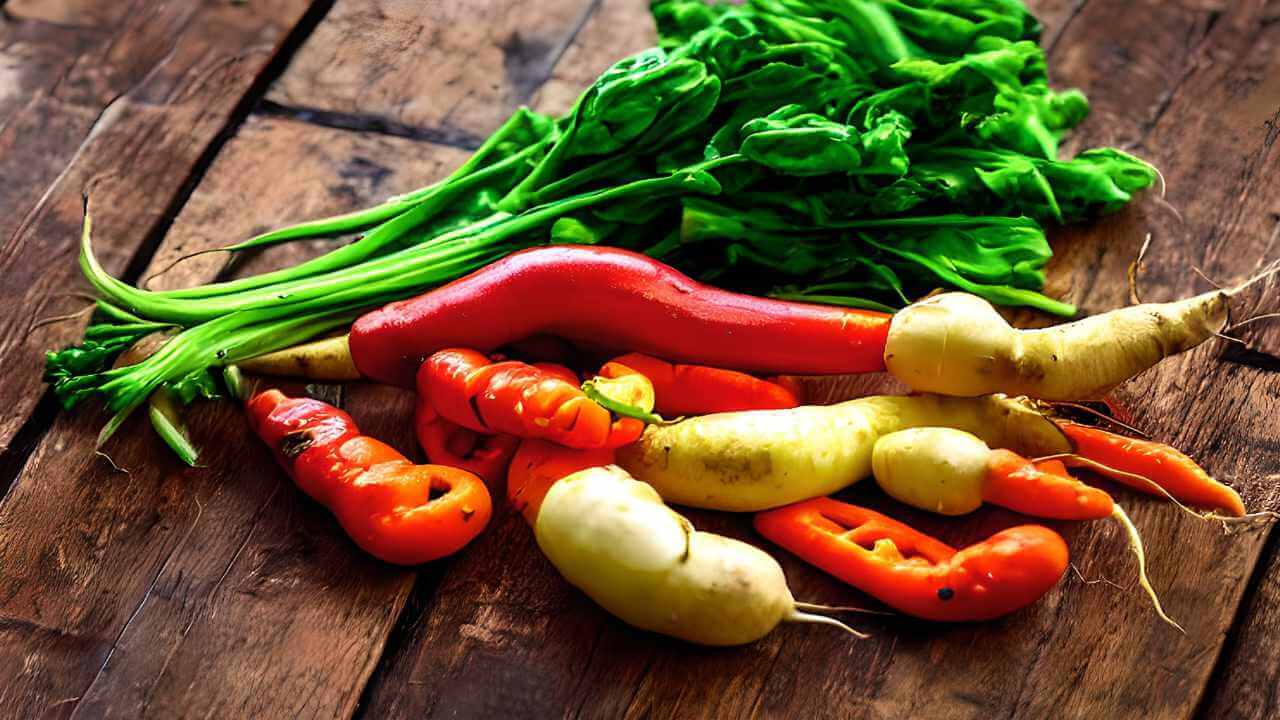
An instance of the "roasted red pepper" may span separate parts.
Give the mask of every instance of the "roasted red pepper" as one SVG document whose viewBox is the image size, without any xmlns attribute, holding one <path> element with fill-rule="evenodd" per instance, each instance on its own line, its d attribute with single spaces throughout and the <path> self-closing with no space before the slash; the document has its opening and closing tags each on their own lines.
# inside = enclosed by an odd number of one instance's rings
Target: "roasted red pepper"
<svg viewBox="0 0 1280 720">
<path fill-rule="evenodd" d="M 474 473 L 490 484 L 502 481 L 520 439 L 511 436 L 479 433 L 451 422 L 439 416 L 428 398 L 420 395 L 415 409 L 415 432 L 429 462 L 458 468 Z"/>
<path fill-rule="evenodd" d="M 729 292 L 698 283 L 670 267 L 645 256 L 620 249 L 586 246 L 552 246 L 515 253 L 455 282 L 410 300 L 393 303 L 363 316 L 353 326 L 349 345 L 357 368 L 367 377 L 409 387 L 419 366 L 431 353 L 460 345 L 489 351 L 528 336 L 546 334 L 641 352 L 675 361 L 766 373 L 833 374 L 881 371 L 890 316 L 883 313 L 762 298 Z"/>
<path fill-rule="evenodd" d="M 392 564 L 414 565 L 449 555 L 464 547 L 486 527 L 491 515 L 491 498 L 482 480 L 470 472 L 440 465 L 415 465 L 396 450 L 372 438 L 362 435 L 349 414 L 314 399 L 291 399 L 274 389 L 255 396 L 246 404 L 250 423 L 302 491 L 332 511 L 347 534 L 366 552 Z"/>
<path fill-rule="evenodd" d="M 612 360 L 602 368 L 600 374 L 605 377 L 619 377 L 632 370 L 648 378 L 653 385 L 655 394 L 655 412 L 669 416 L 695 415 L 734 411 L 789 408 L 797 406 L 799 402 L 793 389 L 740 372 L 697 365 L 675 364 L 637 353 L 633 353 Z"/>
<path fill-rule="evenodd" d="M 828 498 L 817 498 L 755 515 L 755 527 L 762 535 L 801 558 L 908 615 L 937 621 L 973 621 L 995 618 L 1023 608 L 1047 593 L 1061 578 L 1068 564 L 1068 550 L 1060 535 L 1045 527 L 1032 525 L 1013 527 L 959 551 L 882 514 Z"/>
<path fill-rule="evenodd" d="M 543 498 L 554 483 L 567 476 L 584 469 L 613 464 L 615 451 L 607 449 L 576 450 L 545 441 L 531 439 L 522 441 L 511 462 L 507 478 L 508 502 L 521 513 L 531 526 L 535 523 Z"/>
<path fill-rule="evenodd" d="M 558 366 L 536 366 L 514 361 L 493 363 L 484 355 L 472 350 L 453 349 L 434 353 L 420 368 L 418 382 L 440 416 L 463 427 L 482 433 L 502 433 L 522 438 L 540 438 L 577 448 L 617 447 L 635 441 L 643 430 L 643 422 L 630 418 L 614 419 L 610 411 L 588 398 L 570 371 Z"/>
</svg>

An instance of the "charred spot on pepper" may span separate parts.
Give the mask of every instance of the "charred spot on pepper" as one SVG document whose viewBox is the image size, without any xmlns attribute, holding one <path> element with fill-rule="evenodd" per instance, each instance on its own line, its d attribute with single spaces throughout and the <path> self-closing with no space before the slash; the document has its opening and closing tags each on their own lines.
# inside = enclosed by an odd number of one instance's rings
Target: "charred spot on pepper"
<svg viewBox="0 0 1280 720">
<path fill-rule="evenodd" d="M 937 594 L 940 600 L 944 601 L 948 601 L 954 598 L 955 592 L 952 588 L 948 587 L 938 588 Z"/>
<path fill-rule="evenodd" d="M 284 434 L 279 441 L 279 449 L 282 455 L 292 461 L 304 452 L 314 446 L 315 438 L 311 430 L 305 428 Z"/>
</svg>

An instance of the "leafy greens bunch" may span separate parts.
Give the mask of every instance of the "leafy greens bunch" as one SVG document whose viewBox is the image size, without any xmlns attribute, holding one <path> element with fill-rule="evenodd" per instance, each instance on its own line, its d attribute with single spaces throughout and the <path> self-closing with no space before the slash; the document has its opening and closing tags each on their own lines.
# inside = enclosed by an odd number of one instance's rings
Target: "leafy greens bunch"
<svg viewBox="0 0 1280 720">
<path fill-rule="evenodd" d="M 368 308 L 422 292 L 523 248 L 549 243 L 599 243 L 631 248 L 673 264 L 695 277 L 739 290 L 817 302 L 890 309 L 938 285 L 960 288 L 1001 304 L 1027 306 L 1066 316 L 1075 309 L 1040 294 L 1050 250 L 1041 224 L 1068 222 L 1115 210 L 1157 178 L 1153 167 L 1116 149 L 1088 150 L 1067 161 L 1057 158 L 1058 141 L 1088 113 L 1083 94 L 1050 89 L 1036 21 L 1018 0 L 750 0 L 744 4 L 707 5 L 701 0 L 653 0 L 659 46 L 620 61 L 603 73 L 560 119 L 520 109 L 448 178 L 369 209 L 277 230 L 223 249 L 237 252 L 305 238 L 357 236 L 354 241 L 303 263 L 264 274 L 178 290 L 146 291 L 117 280 L 101 269 L 92 252 L 87 216 L 80 265 L 101 299 L 82 345 L 48 354 L 47 376 L 65 407 L 98 394 L 115 413 L 101 439 L 150 398 L 158 430 L 173 435 L 153 397 L 185 402 L 223 392 L 217 369 L 342 326 Z M 112 358 L 139 338 L 161 329 L 177 333 L 137 366 L 109 369 Z"/>
</svg>

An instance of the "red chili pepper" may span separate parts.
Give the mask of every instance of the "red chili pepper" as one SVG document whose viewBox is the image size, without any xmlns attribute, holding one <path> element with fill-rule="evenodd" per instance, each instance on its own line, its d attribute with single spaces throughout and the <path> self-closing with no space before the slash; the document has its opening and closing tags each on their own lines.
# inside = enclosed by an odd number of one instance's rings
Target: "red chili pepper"
<svg viewBox="0 0 1280 720">
<path fill-rule="evenodd" d="M 1234 516 L 1244 516 L 1246 509 L 1237 491 L 1214 479 L 1185 454 L 1165 444 L 1122 436 L 1093 427 L 1060 421 L 1059 426 L 1085 461 L 1070 457 L 1065 458 L 1067 464 L 1093 470 L 1129 487 L 1152 495 L 1163 496 L 1162 489 L 1177 500 L 1197 506 L 1224 511 Z"/>
<path fill-rule="evenodd" d="M 648 378 L 654 387 L 656 413 L 671 416 L 698 415 L 732 411 L 791 408 L 799 404 L 796 395 L 789 389 L 778 384 L 740 372 L 697 365 L 675 364 L 637 353 L 633 353 L 615 359 L 604 365 L 600 372 L 603 377 L 619 377 L 630 372 L 636 372 Z"/>
<path fill-rule="evenodd" d="M 453 349 L 434 353 L 420 368 L 418 382 L 440 416 L 463 427 L 482 433 L 501 433 L 523 438 L 540 438 L 577 448 L 617 447 L 635 441 L 643 431 L 643 422 L 629 418 L 614 419 L 611 413 L 585 395 L 572 372 L 559 366 L 536 366 L 514 361 L 492 363 L 482 354 L 472 350 Z"/>
<path fill-rule="evenodd" d="M 1067 568 L 1068 550 L 1060 535 L 1045 527 L 1032 525 L 1013 527 L 960 551 L 881 514 L 827 498 L 818 498 L 757 514 L 753 524 L 762 535 L 801 558 L 908 615 L 937 621 L 974 621 L 995 618 L 1023 608 L 1043 596 L 1059 581 Z"/>
<path fill-rule="evenodd" d="M 529 439 L 522 441 L 511 462 L 507 479 L 507 490 L 508 500 L 525 518 L 531 526 L 535 523 L 542 501 L 550 487 L 559 480 L 580 470 L 614 464 L 614 450 L 607 449 L 576 450 L 545 441 Z"/>
<path fill-rule="evenodd" d="M 500 482 L 504 477 L 510 460 L 514 454 L 520 439 L 505 435 L 479 433 L 451 422 L 439 416 L 428 398 L 420 395 L 416 405 L 415 418 L 415 429 L 418 440 L 430 462 L 462 469 L 474 473 L 490 484 Z"/>
<path fill-rule="evenodd" d="M 347 534 L 366 552 L 392 564 L 414 565 L 449 555 L 464 547 L 486 527 L 491 515 L 491 499 L 483 482 L 470 472 L 440 465 L 415 465 L 396 450 L 361 433 L 349 414 L 313 399 L 292 399 L 273 389 L 254 396 L 246 406 L 251 424 L 301 490 L 332 511 Z"/>
<path fill-rule="evenodd" d="M 676 361 L 766 373 L 834 374 L 882 371 L 889 314 L 761 298 L 729 292 L 698 283 L 670 267 L 645 256 L 620 249 L 584 246 L 551 246 L 515 253 L 455 282 L 410 300 L 393 303 L 363 316 L 353 325 L 349 348 L 361 374 L 380 381 L 411 387 L 416 369 L 431 353 L 459 345 L 489 351 L 526 336 L 548 334 L 641 352 Z"/>
</svg>

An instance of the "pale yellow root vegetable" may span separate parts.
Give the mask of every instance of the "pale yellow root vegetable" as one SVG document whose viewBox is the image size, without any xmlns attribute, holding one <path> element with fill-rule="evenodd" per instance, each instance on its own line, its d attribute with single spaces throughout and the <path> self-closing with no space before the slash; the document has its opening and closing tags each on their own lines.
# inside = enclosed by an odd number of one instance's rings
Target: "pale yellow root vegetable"
<svg viewBox="0 0 1280 720">
<path fill-rule="evenodd" d="M 879 437 L 908 427 L 931 426 L 953 427 L 975 434 L 993 447 L 1005 447 L 1033 456 L 1071 451 L 1070 445 L 1059 429 L 1027 404 L 1007 397 L 957 398 L 924 395 L 867 397 L 831 406 L 805 406 L 784 410 L 752 411 L 706 415 L 669 425 L 648 427 L 639 441 L 618 450 L 616 462 L 639 479 L 653 486 L 667 502 L 697 507 L 742 512 L 762 510 L 833 493 L 872 474 L 872 450 Z"/>
<path fill-rule="evenodd" d="M 743 542 L 694 529 L 687 519 L 667 507 L 652 487 L 634 479 L 617 466 L 586 468 L 553 484 L 541 504 L 534 526 L 538 546 L 564 577 L 608 611 L 633 626 L 704 645 L 724 646 L 754 642 L 784 621 L 830 624 L 862 636 L 834 619 L 799 611 L 823 607 L 795 603 L 779 564 L 765 552 Z"/>
<path fill-rule="evenodd" d="M 266 375 L 285 377 L 295 377 L 326 381 L 339 381 L 356 380 L 362 377 L 352 361 L 347 336 L 343 335 L 311 342 L 260 356 L 240 362 L 239 366 L 243 371 Z"/>
<path fill-rule="evenodd" d="M 1045 329 L 1014 330 L 986 299 L 963 293 L 944 293 L 913 304 L 894 315 L 886 341 L 885 363 L 890 373 L 917 391 L 957 396 L 978 396 L 997 392 L 1060 401 L 1095 399 L 1167 357 L 1194 348 L 1224 329 L 1228 319 L 1228 299 L 1245 286 L 1231 290 L 1217 290 L 1176 302 L 1138 304 Z"/>
<path fill-rule="evenodd" d="M 1104 491 L 1084 484 L 1074 478 L 1039 469 L 1029 460 L 993 450 L 975 435 L 951 428 L 921 427 L 889 433 L 875 444 L 872 463 L 875 480 L 886 493 L 903 503 L 928 511 L 948 515 L 959 515 L 974 511 L 986 501 L 1037 517 L 1070 520 L 1114 519 L 1121 524 L 1137 562 L 1139 584 L 1148 595 L 1159 617 L 1180 630 L 1180 626 L 1166 614 L 1146 572 L 1145 552 L 1139 532 L 1123 509 Z"/>
</svg>

